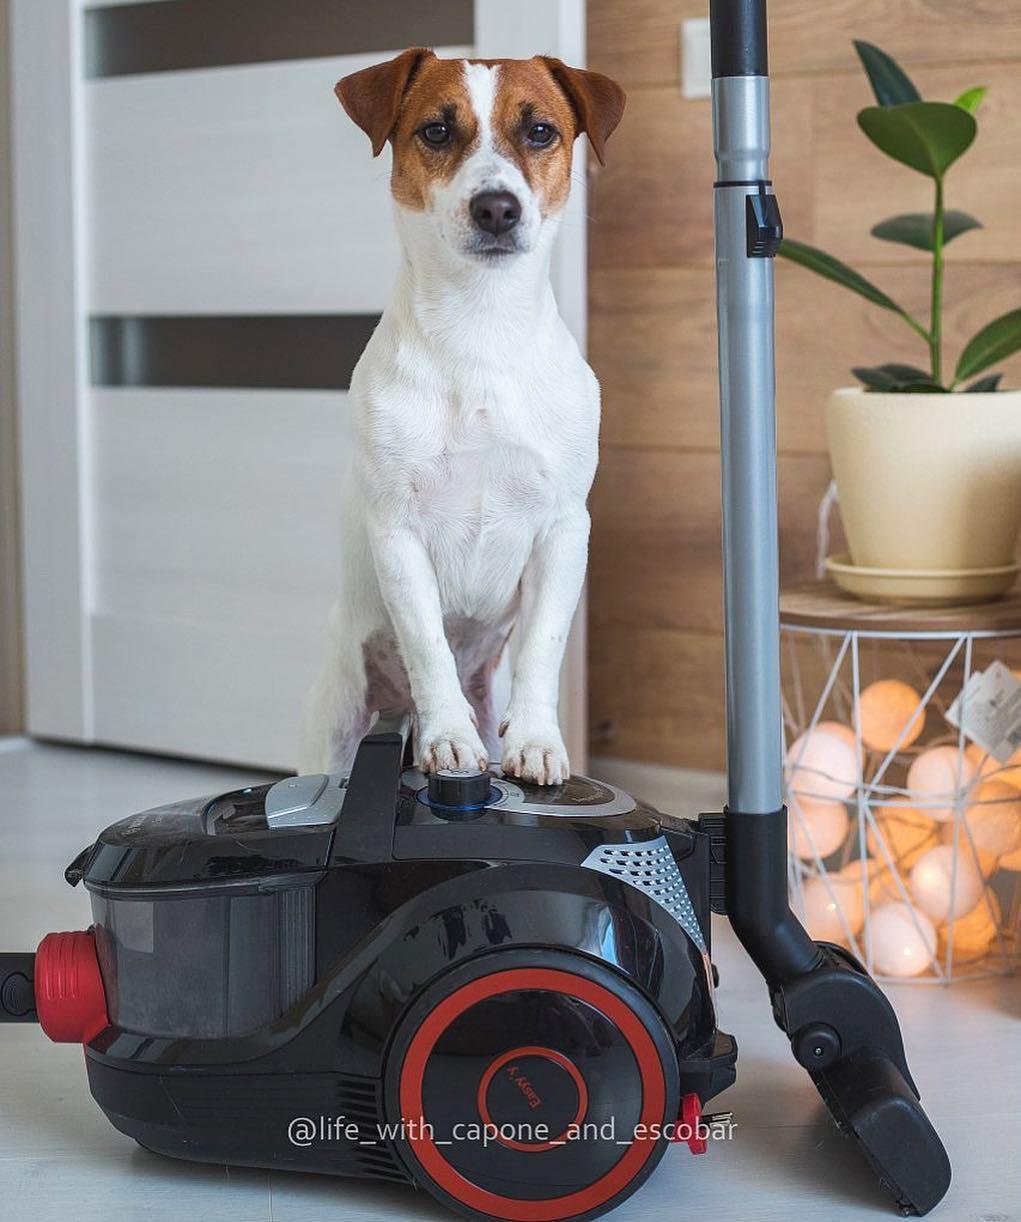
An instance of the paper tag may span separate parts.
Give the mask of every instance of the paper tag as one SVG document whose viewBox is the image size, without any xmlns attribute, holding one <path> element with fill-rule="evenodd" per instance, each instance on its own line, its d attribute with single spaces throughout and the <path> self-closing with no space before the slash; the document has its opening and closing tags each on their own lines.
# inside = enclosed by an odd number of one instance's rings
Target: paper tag
<svg viewBox="0 0 1021 1222">
<path fill-rule="evenodd" d="M 995 661 L 984 671 L 972 673 L 965 687 L 952 704 L 946 714 L 946 720 L 1000 763 L 1005 764 L 1021 744 L 1021 681 L 1001 662 Z"/>
</svg>

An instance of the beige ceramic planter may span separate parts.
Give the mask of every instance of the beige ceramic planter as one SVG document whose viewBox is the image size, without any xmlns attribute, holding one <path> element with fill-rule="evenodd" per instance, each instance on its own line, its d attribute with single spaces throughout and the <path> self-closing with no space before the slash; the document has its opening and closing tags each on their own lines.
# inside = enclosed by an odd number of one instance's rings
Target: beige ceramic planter
<svg viewBox="0 0 1021 1222">
<path fill-rule="evenodd" d="M 951 572 L 1013 566 L 1021 509 L 1021 392 L 893 395 L 841 388 L 830 397 L 826 413 L 829 447 L 842 518 L 854 566 L 864 569 Z"/>
</svg>

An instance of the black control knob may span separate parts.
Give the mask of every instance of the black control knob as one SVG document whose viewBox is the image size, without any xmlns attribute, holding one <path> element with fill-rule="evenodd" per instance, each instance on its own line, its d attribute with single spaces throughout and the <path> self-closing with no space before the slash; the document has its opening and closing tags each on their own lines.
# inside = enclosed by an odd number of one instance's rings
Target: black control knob
<svg viewBox="0 0 1021 1222">
<path fill-rule="evenodd" d="M 490 773 L 463 769 L 441 769 L 428 776 L 428 796 L 430 804 L 450 809 L 476 809 L 485 805 L 489 798 L 491 787 Z"/>
</svg>

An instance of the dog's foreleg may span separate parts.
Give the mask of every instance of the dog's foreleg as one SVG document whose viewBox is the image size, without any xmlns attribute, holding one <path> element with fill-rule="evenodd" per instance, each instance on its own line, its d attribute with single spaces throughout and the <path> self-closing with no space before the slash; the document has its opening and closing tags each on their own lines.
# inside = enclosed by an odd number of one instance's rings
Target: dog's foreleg
<svg viewBox="0 0 1021 1222">
<path fill-rule="evenodd" d="M 568 634 L 584 581 L 590 521 L 585 507 L 557 521 L 538 538 L 522 575 L 522 606 L 519 627 L 521 643 L 514 670 L 509 706 L 501 730 L 503 736 L 502 767 L 507 773 L 541 784 L 559 784 L 569 776 L 570 766 L 560 730 L 558 716 L 559 676 Z"/>
<path fill-rule="evenodd" d="M 489 756 L 478 734 L 472 709 L 462 691 L 453 654 L 446 638 L 438 586 L 430 558 L 421 541 L 407 528 L 379 530 L 371 539 L 381 593 L 389 613 L 408 678 L 417 721 L 415 759 L 417 767 L 430 771 L 443 768 L 487 768 Z"/>
</svg>

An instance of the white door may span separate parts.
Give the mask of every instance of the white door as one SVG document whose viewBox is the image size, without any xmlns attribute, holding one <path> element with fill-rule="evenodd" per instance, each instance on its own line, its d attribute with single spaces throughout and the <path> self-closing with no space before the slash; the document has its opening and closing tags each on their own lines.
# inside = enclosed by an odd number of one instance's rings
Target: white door
<svg viewBox="0 0 1021 1222">
<path fill-rule="evenodd" d="M 331 93 L 338 78 L 412 44 L 435 45 L 441 54 L 493 56 L 551 53 L 576 63 L 583 59 L 584 1 L 443 0 L 425 5 L 359 0 L 247 0 L 244 31 L 237 30 L 233 0 L 162 0 L 124 5 L 117 0 L 12 0 L 15 230 L 28 715 L 31 734 L 284 768 L 294 765 L 301 698 L 314 675 L 334 579 L 338 517 L 337 458 L 349 371 L 389 294 L 398 259 L 388 189 L 388 153 L 373 162 L 363 135 L 346 119 Z M 584 184 L 577 181 L 554 272 L 562 310 L 584 339 Z M 584 754 L 584 645 L 578 627 L 565 671 L 564 724 L 576 766 Z"/>
</svg>

